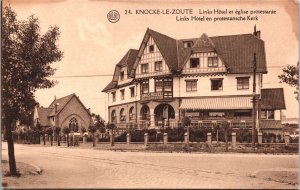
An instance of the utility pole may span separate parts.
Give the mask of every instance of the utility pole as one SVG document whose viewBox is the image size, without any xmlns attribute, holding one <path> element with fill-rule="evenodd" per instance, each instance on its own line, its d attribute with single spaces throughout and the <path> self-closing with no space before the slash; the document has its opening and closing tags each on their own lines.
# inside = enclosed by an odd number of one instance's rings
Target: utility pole
<svg viewBox="0 0 300 190">
<path fill-rule="evenodd" d="M 252 148 L 256 147 L 255 146 L 255 135 L 256 119 L 257 115 L 256 108 L 256 69 L 257 71 L 256 64 L 256 53 L 254 53 L 253 70 L 253 105 L 252 116 L 253 120 L 252 129 Z"/>
</svg>

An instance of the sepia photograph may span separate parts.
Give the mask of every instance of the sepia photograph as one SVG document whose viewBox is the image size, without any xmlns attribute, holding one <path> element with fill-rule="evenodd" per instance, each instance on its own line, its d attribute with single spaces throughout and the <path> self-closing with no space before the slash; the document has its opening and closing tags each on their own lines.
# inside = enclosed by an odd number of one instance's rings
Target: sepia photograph
<svg viewBox="0 0 300 190">
<path fill-rule="evenodd" d="M 212 0 L 171 0 L 165 1 L 149 0 L 1 0 L 1 9 L 1 189 L 299 189 L 299 2 L 295 0 Z"/>
</svg>

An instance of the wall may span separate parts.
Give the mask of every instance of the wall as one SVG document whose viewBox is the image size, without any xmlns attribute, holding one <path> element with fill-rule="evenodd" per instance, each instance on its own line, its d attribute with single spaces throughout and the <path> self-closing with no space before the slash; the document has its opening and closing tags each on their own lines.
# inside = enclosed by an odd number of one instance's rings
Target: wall
<svg viewBox="0 0 300 190">
<path fill-rule="evenodd" d="M 252 95 L 253 78 L 251 74 L 220 74 L 219 76 L 215 76 L 209 75 L 211 76 L 186 77 L 182 77 L 179 81 L 180 84 L 175 84 L 179 82 L 176 80 L 174 82 L 174 87 L 176 87 L 176 91 L 178 92 L 174 93 L 180 97 L 184 97 L 205 96 L 215 96 L 236 95 Z M 236 77 L 250 77 L 249 80 L 249 89 L 245 90 L 237 90 L 237 81 Z M 209 80 L 214 78 L 223 78 L 223 90 L 212 91 L 211 88 L 211 80 Z M 193 92 L 186 92 L 186 81 L 184 80 L 190 80 L 193 79 L 198 79 L 197 84 L 197 91 Z M 259 73 L 256 78 L 257 83 L 256 93 L 260 93 L 260 82 Z M 180 90 L 179 92 L 179 87 L 177 88 L 180 85 Z"/>
<path fill-rule="evenodd" d="M 91 122 L 91 117 L 82 105 L 78 100 L 77 98 L 73 96 L 71 100 L 69 102 L 59 114 L 58 117 L 58 126 L 60 126 L 62 128 L 68 126 L 69 126 L 69 120 L 73 117 L 75 117 L 77 119 L 79 126 L 79 132 L 81 127 L 85 127 L 87 130 Z"/>
<path fill-rule="evenodd" d="M 109 94 L 108 106 L 110 106 L 122 104 L 129 103 L 137 100 L 137 90 L 138 90 L 135 84 L 131 84 L 133 85 L 126 86 L 118 89 L 114 91 L 110 91 Z M 131 97 L 130 90 L 131 87 L 134 87 L 135 89 L 135 96 L 133 97 Z M 121 100 L 121 90 L 125 89 L 123 90 L 125 90 L 125 96 L 124 100 Z M 116 100 L 114 103 L 113 100 L 112 92 L 116 92 Z"/>
</svg>

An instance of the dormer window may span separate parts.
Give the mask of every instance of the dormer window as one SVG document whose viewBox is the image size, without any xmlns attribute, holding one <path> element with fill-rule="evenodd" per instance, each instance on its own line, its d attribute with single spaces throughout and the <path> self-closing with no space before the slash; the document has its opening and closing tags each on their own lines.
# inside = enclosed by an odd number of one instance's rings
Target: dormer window
<svg viewBox="0 0 300 190">
<path fill-rule="evenodd" d="M 120 80 L 123 81 L 124 79 L 124 72 L 123 70 L 120 74 Z"/>
<path fill-rule="evenodd" d="M 183 42 L 184 48 L 191 48 L 193 44 L 193 42 L 191 41 L 185 41 L 187 42 Z"/>
<path fill-rule="evenodd" d="M 149 48 L 149 53 L 155 52 L 154 51 L 154 45 L 150 45 Z"/>
<path fill-rule="evenodd" d="M 199 68 L 200 66 L 200 62 L 199 58 L 191 58 L 190 61 L 190 68 Z"/>
<path fill-rule="evenodd" d="M 218 67 L 218 57 L 208 57 L 208 67 Z"/>
</svg>

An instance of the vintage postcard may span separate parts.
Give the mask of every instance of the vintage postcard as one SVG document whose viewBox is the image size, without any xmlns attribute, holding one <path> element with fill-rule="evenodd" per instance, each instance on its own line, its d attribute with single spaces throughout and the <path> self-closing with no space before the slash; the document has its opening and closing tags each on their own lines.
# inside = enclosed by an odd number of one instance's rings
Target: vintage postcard
<svg viewBox="0 0 300 190">
<path fill-rule="evenodd" d="M 97 189 L 123 188 L 136 189 L 146 188 L 163 189 L 298 189 L 299 117 L 299 55 L 299 2 L 295 0 L 250 0 L 246 1 L 234 0 L 173 0 L 169 1 L 105 0 L 2 0 L 1 39 L 2 43 L 1 60 L 1 135 L 2 157 L 2 189 L 49 189 L 82 189 L 86 188 Z"/>
</svg>

